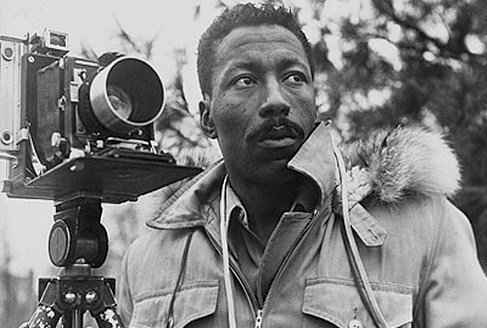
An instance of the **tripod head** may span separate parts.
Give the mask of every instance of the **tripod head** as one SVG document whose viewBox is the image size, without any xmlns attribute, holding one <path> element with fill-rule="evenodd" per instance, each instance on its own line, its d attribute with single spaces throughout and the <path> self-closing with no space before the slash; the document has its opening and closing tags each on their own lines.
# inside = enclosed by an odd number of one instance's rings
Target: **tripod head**
<svg viewBox="0 0 487 328">
<path fill-rule="evenodd" d="M 49 256 L 52 263 L 57 266 L 64 267 L 71 266 L 77 262 L 88 265 L 93 268 L 100 267 L 104 262 L 106 258 L 108 250 L 108 236 L 106 230 L 100 221 L 102 211 L 100 198 L 79 197 L 56 204 L 56 214 L 53 216 L 55 221 L 51 229 L 49 237 Z"/>
</svg>

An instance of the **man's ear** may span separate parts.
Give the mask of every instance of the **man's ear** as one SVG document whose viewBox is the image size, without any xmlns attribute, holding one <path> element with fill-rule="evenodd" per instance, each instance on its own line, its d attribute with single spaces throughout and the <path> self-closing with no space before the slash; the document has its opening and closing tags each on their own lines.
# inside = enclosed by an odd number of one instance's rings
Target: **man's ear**
<svg viewBox="0 0 487 328">
<path fill-rule="evenodd" d="M 213 139 L 217 137 L 216 129 L 213 121 L 210 114 L 210 102 L 209 97 L 205 95 L 203 100 L 199 102 L 200 121 L 200 125 L 203 131 L 208 137 L 213 138 Z"/>
</svg>

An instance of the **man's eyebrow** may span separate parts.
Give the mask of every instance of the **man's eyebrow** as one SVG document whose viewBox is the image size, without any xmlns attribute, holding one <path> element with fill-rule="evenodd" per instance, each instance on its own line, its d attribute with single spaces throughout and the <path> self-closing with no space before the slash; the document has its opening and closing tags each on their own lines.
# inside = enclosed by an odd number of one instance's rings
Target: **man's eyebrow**
<svg viewBox="0 0 487 328">
<path fill-rule="evenodd" d="M 242 70 L 258 74 L 262 73 L 264 71 L 264 67 L 260 64 L 256 62 L 252 61 L 249 61 L 241 60 L 232 63 L 227 67 L 226 68 L 222 73 L 223 80 L 227 80 L 231 77 L 234 72 Z"/>
<path fill-rule="evenodd" d="M 279 70 L 283 70 L 292 66 L 299 66 L 303 69 L 308 73 L 310 73 L 310 71 L 309 67 L 306 63 L 299 59 L 294 57 L 289 57 L 291 58 L 285 58 L 278 63 L 278 68 Z"/>
<path fill-rule="evenodd" d="M 252 61 L 239 61 L 232 63 L 228 70 L 229 71 L 240 69 L 254 71 L 261 71 L 265 69 L 262 64 L 258 62 Z M 302 60 L 298 58 L 294 57 L 287 57 L 280 60 L 277 64 L 277 68 L 280 70 L 285 69 L 292 66 L 300 66 L 304 69 L 308 70 L 308 65 Z"/>
<path fill-rule="evenodd" d="M 233 63 L 227 68 L 226 72 L 230 72 L 232 71 L 241 69 L 242 70 L 246 70 L 255 72 L 259 72 L 264 70 L 263 65 L 257 62 L 253 61 L 237 61 Z"/>
<path fill-rule="evenodd" d="M 231 63 L 223 72 L 223 78 L 227 79 L 229 75 L 236 71 L 241 70 L 252 72 L 257 74 L 265 72 L 266 69 L 263 64 L 257 61 L 247 60 L 238 60 Z M 291 57 L 282 58 L 277 64 L 276 68 L 279 70 L 284 70 L 288 68 L 294 66 L 298 66 L 307 73 L 305 74 L 311 74 L 309 66 L 302 59 L 291 56 Z"/>
</svg>

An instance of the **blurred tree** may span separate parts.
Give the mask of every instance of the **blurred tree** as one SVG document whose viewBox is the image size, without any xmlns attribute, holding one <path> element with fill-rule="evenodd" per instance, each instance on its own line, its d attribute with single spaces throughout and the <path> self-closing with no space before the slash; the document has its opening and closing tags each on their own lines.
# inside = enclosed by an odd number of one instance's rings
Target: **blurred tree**
<svg viewBox="0 0 487 328">
<path fill-rule="evenodd" d="M 11 268 L 12 256 L 7 234 L 5 222 L 0 218 L 0 305 L 0 322 L 3 326 L 12 327 L 17 327 L 31 315 L 36 303 L 35 292 L 33 288 L 34 284 L 33 272 L 31 271 L 25 276 L 18 276 L 11 272 Z"/>
<path fill-rule="evenodd" d="M 311 19 L 319 36 L 313 44 L 317 70 L 317 87 L 319 104 L 322 118 L 333 118 L 344 137 L 349 140 L 363 137 L 375 128 L 392 127 L 401 124 L 419 124 L 445 133 L 449 141 L 459 156 L 463 174 L 463 189 L 455 200 L 471 219 L 478 238 L 480 256 L 483 263 L 487 263 L 487 247 L 486 236 L 480 236 L 480 231 L 485 229 L 485 223 L 478 219 L 487 212 L 487 161 L 487 3 L 482 0 L 400 0 L 360 0 L 353 5 L 361 9 L 333 17 L 328 12 L 340 4 L 351 6 L 351 1 L 333 1 L 309 0 L 308 4 L 312 9 Z M 331 42 L 338 38 L 339 58 L 333 61 L 329 49 L 338 45 Z M 305 24 L 310 25 L 309 17 Z"/>
<path fill-rule="evenodd" d="M 0 250 L 0 287 L 3 293 L 0 293 L 0 322 L 5 322 L 9 320 L 9 313 L 11 309 L 11 304 L 10 300 L 12 297 L 11 292 L 12 292 L 11 288 L 12 284 L 11 284 L 10 263 L 11 259 L 10 248 L 7 241 L 7 237 L 5 231 L 5 223 L 0 219 L 0 241 L 1 245 Z"/>
</svg>

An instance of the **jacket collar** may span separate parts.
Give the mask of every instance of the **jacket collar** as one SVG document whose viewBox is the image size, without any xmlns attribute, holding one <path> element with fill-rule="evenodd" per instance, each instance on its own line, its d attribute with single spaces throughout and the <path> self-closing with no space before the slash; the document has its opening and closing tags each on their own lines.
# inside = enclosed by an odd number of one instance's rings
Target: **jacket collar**
<svg viewBox="0 0 487 328">
<path fill-rule="evenodd" d="M 213 196 L 218 193 L 226 172 L 222 159 L 206 170 L 187 182 L 181 182 L 163 189 L 163 198 L 167 199 L 153 218 L 147 222 L 147 226 L 158 229 L 179 229 L 205 225 L 210 223 L 208 218 L 212 219 L 216 215 L 208 204 Z M 337 173 L 335 157 L 333 153 L 331 129 L 326 123 L 319 123 L 288 164 L 288 167 L 310 178 L 317 185 L 319 192 L 319 206 L 325 206 L 337 188 Z M 385 230 L 378 223 L 359 203 L 358 204 L 351 209 L 351 220 L 354 229 L 362 240 L 368 246 L 381 246 L 386 236 Z"/>
<path fill-rule="evenodd" d="M 330 127 L 324 123 L 319 123 L 314 130 L 303 144 L 295 155 L 288 163 L 287 167 L 309 177 L 319 188 L 319 207 L 323 206 L 327 198 L 331 195 L 336 186 L 336 165 L 333 153 L 331 134 Z"/>
</svg>

